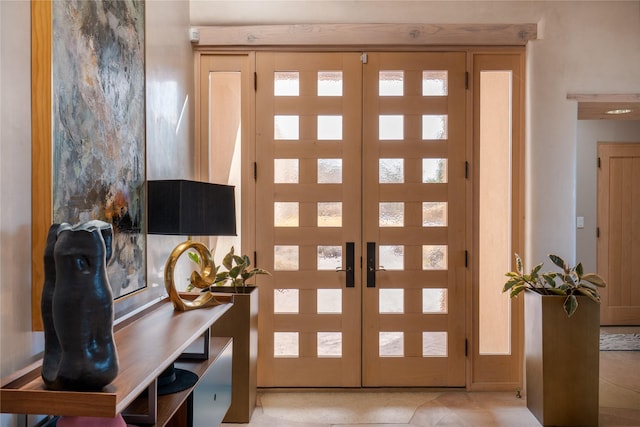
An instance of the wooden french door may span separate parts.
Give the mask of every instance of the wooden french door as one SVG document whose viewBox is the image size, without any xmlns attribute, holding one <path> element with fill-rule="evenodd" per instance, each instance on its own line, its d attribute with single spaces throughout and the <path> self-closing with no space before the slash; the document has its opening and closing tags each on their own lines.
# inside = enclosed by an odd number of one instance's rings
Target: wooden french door
<svg viewBox="0 0 640 427">
<path fill-rule="evenodd" d="M 362 98 L 360 55 L 351 53 L 333 54 L 257 53 L 256 136 L 257 179 L 256 184 L 256 247 L 259 265 L 271 271 L 273 275 L 260 281 L 258 385 L 265 386 L 355 386 L 360 385 L 361 324 L 360 269 L 351 264 L 349 271 L 336 273 L 336 269 L 347 270 L 347 260 L 359 256 L 361 197 L 361 148 Z"/>
<path fill-rule="evenodd" d="M 259 386 L 337 386 L 465 386 L 465 214 L 465 53 L 281 53 L 257 52 L 256 57 L 257 84 L 256 103 L 256 249 L 260 267 L 270 270 L 273 275 L 260 282 L 259 356 L 258 377 Z"/>
<path fill-rule="evenodd" d="M 607 287 L 601 290 L 601 325 L 640 325 L 640 269 L 636 266 L 640 256 L 640 143 L 598 143 L 598 154 L 600 166 L 598 176 L 598 221 L 599 235 L 597 247 L 598 259 L 598 272 L 607 280 Z"/>
</svg>

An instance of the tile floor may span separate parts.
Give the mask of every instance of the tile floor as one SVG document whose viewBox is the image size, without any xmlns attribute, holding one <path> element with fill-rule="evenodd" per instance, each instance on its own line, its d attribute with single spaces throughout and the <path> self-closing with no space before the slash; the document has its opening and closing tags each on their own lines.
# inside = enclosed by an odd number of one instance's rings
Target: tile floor
<svg viewBox="0 0 640 427">
<path fill-rule="evenodd" d="M 539 423 L 526 407 L 525 398 L 517 398 L 513 392 L 481 392 L 412 390 L 312 390 L 306 391 L 261 389 L 258 394 L 258 405 L 249 424 L 223 424 L 223 426 L 274 427 L 298 427 L 365 426 L 388 427 L 412 426 L 421 427 L 466 427 L 470 426 L 539 427 Z M 600 427 L 627 426 L 640 427 L 640 351 L 609 351 L 600 353 Z"/>
</svg>

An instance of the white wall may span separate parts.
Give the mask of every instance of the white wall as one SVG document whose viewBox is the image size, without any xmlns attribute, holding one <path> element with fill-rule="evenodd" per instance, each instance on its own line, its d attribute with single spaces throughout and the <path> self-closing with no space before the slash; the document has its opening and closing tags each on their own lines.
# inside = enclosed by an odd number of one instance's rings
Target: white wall
<svg viewBox="0 0 640 427">
<path fill-rule="evenodd" d="M 580 120 L 577 125 L 577 204 L 577 210 L 576 215 L 584 217 L 584 228 L 576 230 L 576 250 L 577 260 L 583 263 L 586 272 L 597 272 L 597 240 L 596 236 L 597 220 L 597 142 L 633 142 L 640 143 L 640 121 L 600 120 Z"/>
<path fill-rule="evenodd" d="M 23 1 L 1 1 L 0 6 L 0 39 L 1 47 L 0 80 L 1 117 L 0 132 L 0 361 L 1 367 L 0 376 L 4 376 L 30 362 L 34 354 L 42 350 L 42 339 L 31 332 L 31 242 L 31 195 L 31 143 L 30 120 L 31 116 L 30 63 L 30 3 Z M 2 427 L 16 425 L 17 421 L 15 416 L 3 414 L 0 418 Z"/>
<path fill-rule="evenodd" d="M 547 253 L 554 252 L 571 261 L 575 260 L 576 166 L 576 103 L 566 99 L 567 93 L 640 93 L 640 1 L 374 1 L 362 0 L 327 1 L 311 0 L 283 1 L 191 0 L 191 25 L 225 25 L 327 23 L 538 23 L 539 33 L 538 40 L 529 43 L 527 58 L 528 87 L 527 118 L 526 260 L 528 265 L 545 260 Z"/>
<path fill-rule="evenodd" d="M 0 77 L 1 106 L 0 149 L 0 378 L 28 364 L 43 347 L 42 333 L 31 333 L 31 199 L 31 159 L 30 128 L 31 124 L 30 55 L 30 2 L 23 0 L 16 1 L 0 0 L 0 38 L 1 42 Z M 147 156 L 148 160 L 147 175 L 149 179 L 170 178 L 193 179 L 193 79 L 192 50 L 188 38 L 189 16 L 189 3 L 183 0 L 146 0 L 146 7 Z M 148 266 L 150 273 L 162 267 L 169 251 L 177 244 L 170 238 L 157 237 L 148 241 Z M 0 420 L 1 427 L 18 426 L 17 416 L 2 414 Z M 150 293 L 162 293 L 161 287 L 154 287 Z"/>
<path fill-rule="evenodd" d="M 36 342 L 32 342 L 30 310 L 31 302 L 31 251 L 31 197 L 31 151 L 30 57 L 30 2 L 18 1 L 7 2 L 1 1 L 0 6 L 1 73 L 0 78 L 1 104 L 0 175 L 0 344 L 2 370 L 0 374 L 5 375 L 29 361 L 28 357 L 42 347 Z"/>
</svg>

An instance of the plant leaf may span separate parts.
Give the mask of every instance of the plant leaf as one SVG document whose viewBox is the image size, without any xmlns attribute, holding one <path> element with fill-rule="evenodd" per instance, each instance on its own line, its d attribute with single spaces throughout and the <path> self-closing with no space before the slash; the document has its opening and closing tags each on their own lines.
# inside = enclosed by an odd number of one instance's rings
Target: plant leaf
<svg viewBox="0 0 640 427">
<path fill-rule="evenodd" d="M 234 250 L 233 245 L 230 250 L 225 256 L 223 259 L 222 264 L 227 270 L 231 270 L 232 268 L 232 263 Z"/>
<path fill-rule="evenodd" d="M 526 285 L 522 284 L 523 285 L 517 285 L 512 287 L 511 290 L 510 294 L 510 298 L 512 298 L 516 296 L 526 289 Z"/>
<path fill-rule="evenodd" d="M 578 306 L 578 302 L 576 297 L 573 294 L 568 296 L 565 300 L 564 304 L 564 308 L 569 318 L 570 317 L 575 313 L 575 312 Z"/>
<path fill-rule="evenodd" d="M 534 275 L 537 276 L 537 274 L 541 269 L 543 265 L 543 263 L 541 263 L 537 265 L 532 269 L 531 275 L 534 276 Z"/>
<path fill-rule="evenodd" d="M 199 265 L 200 263 L 200 258 L 198 254 L 194 252 L 188 252 L 187 255 L 190 260 Z"/>
<path fill-rule="evenodd" d="M 519 275 L 522 275 L 524 270 L 523 269 L 523 264 L 519 254 L 516 253 L 515 255 L 516 263 L 516 270 Z"/>
<path fill-rule="evenodd" d="M 513 278 L 508 281 L 505 284 L 503 288 L 502 292 L 505 292 L 512 288 L 514 286 L 518 284 L 523 284 L 525 283 L 521 280 L 517 278 Z"/>
<path fill-rule="evenodd" d="M 576 275 L 577 273 L 579 280 L 583 275 L 583 268 L 582 263 L 577 263 L 579 264 L 575 267 Z"/>
<path fill-rule="evenodd" d="M 243 267 L 242 265 L 238 265 L 230 269 L 228 273 L 230 278 L 235 281 L 236 279 L 243 269 Z"/>
<path fill-rule="evenodd" d="M 600 303 L 600 298 L 592 291 L 588 289 L 584 288 L 577 288 L 576 291 L 583 295 L 588 297 L 592 300 L 597 303 Z"/>
<path fill-rule="evenodd" d="M 225 271 L 217 274 L 216 275 L 214 283 L 217 284 L 224 283 L 229 277 L 229 273 Z"/>
<path fill-rule="evenodd" d="M 266 270 L 258 268 L 254 268 L 249 272 L 252 276 L 255 275 L 272 275 Z"/>
<path fill-rule="evenodd" d="M 566 264 L 564 260 L 560 257 L 556 255 L 551 254 L 547 256 L 549 257 L 549 258 L 555 265 L 564 270 L 566 269 Z"/>
<path fill-rule="evenodd" d="M 555 274 L 551 273 L 552 274 L 543 274 L 543 276 L 542 276 L 545 281 L 549 286 L 549 287 L 554 288 L 556 287 L 555 276 L 556 278 Z"/>
<path fill-rule="evenodd" d="M 606 283 L 604 279 L 599 275 L 594 273 L 587 273 L 582 276 L 582 280 L 591 283 L 596 286 L 601 287 L 606 287 Z"/>
<path fill-rule="evenodd" d="M 242 256 L 243 262 L 247 268 L 251 265 L 251 262 L 249 257 L 246 254 Z"/>
</svg>

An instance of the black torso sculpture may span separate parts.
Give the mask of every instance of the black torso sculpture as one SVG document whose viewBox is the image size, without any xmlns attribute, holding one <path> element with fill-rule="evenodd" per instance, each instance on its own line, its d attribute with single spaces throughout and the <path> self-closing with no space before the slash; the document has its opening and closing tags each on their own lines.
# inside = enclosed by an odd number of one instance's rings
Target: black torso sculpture
<svg viewBox="0 0 640 427">
<path fill-rule="evenodd" d="M 110 224 L 100 221 L 91 221 L 73 226 L 66 224 L 51 227 L 45 251 L 45 280 L 41 307 L 45 333 L 45 348 L 42 377 L 48 388 L 60 390 L 100 390 L 117 376 L 118 368 L 118 359 L 113 333 L 113 298 L 106 271 L 106 263 L 111 255 L 112 228 Z M 51 249 L 53 245 L 54 268 L 51 268 Z M 57 238 L 52 237 L 54 227 Z"/>
</svg>

